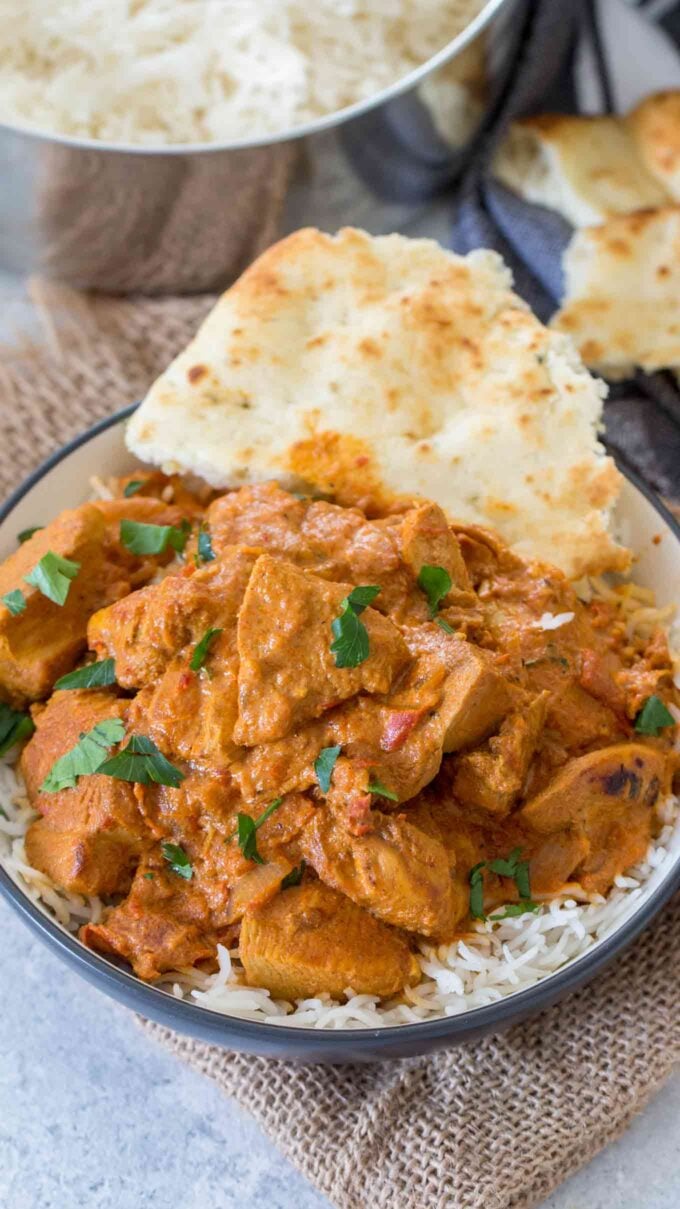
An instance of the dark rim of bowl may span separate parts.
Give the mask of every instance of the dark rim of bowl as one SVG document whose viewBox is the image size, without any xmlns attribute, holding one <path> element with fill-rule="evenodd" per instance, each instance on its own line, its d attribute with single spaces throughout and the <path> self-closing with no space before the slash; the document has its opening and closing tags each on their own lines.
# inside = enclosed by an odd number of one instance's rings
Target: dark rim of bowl
<svg viewBox="0 0 680 1209">
<path fill-rule="evenodd" d="M 165 155 L 187 155 L 224 152 L 268 147 L 321 133 L 360 116 L 408 91 L 468 46 L 486 27 L 496 14 L 509 4 L 510 0 L 486 0 L 480 12 L 452 39 L 433 55 L 385 88 L 368 97 L 315 119 L 284 130 L 246 140 L 214 142 L 141 145 L 122 143 L 110 143 L 100 140 L 76 137 L 31 127 L 20 123 L 0 122 L 0 130 L 71 148 L 111 153 L 158 156 Z"/>
<path fill-rule="evenodd" d="M 624 923 L 594 949 L 529 987 L 512 993 L 493 1004 L 467 1010 L 456 1015 L 413 1023 L 372 1028 L 334 1029 L 332 1036 L 345 1043 L 397 1038 L 430 1040 L 463 1038 L 469 1033 L 500 1028 L 505 1022 L 542 1009 L 588 980 L 636 938 L 680 886 L 680 862 L 678 858 L 674 867 L 642 906 Z M 45 938 L 80 964 L 97 972 L 99 981 L 112 991 L 127 992 L 135 1001 L 135 1008 L 153 1019 L 155 1004 L 161 1013 L 173 1015 L 179 1026 L 191 1033 L 191 1021 L 209 1019 L 216 1036 L 222 1029 L 238 1034 L 245 1040 L 281 1042 L 286 1033 L 286 1027 L 217 1012 L 186 1000 L 176 999 L 169 993 L 146 983 L 100 956 L 70 934 L 30 899 L 0 865 L 0 892 Z M 10 496 L 0 510 L 0 525 L 6 521 L 16 506 L 47 473 L 81 447 L 103 432 L 127 419 L 139 404 L 133 403 L 99 422 L 63 446 L 41 464 Z M 630 468 L 621 466 L 622 472 L 661 516 L 680 545 L 680 524 L 651 489 Z M 295 1036 L 318 1041 L 320 1029 L 294 1027 Z"/>
</svg>

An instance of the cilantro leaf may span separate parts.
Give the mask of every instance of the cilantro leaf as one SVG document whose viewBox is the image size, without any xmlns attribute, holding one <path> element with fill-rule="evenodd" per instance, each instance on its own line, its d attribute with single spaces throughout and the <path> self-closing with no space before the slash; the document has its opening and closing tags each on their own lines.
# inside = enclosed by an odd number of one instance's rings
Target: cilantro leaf
<svg viewBox="0 0 680 1209">
<path fill-rule="evenodd" d="M 5 703 L 0 702 L 0 757 L 4 755 L 21 740 L 30 736 L 35 728 L 30 715 L 15 710 Z"/>
<path fill-rule="evenodd" d="M 23 544 L 27 541 L 37 532 L 42 530 L 45 526 L 33 526 L 35 527 L 30 527 L 18 533 L 17 539 L 20 544 Z"/>
<path fill-rule="evenodd" d="M 416 582 L 427 598 L 430 618 L 434 619 L 439 609 L 441 602 L 449 592 L 452 586 L 452 581 L 450 575 L 443 567 L 425 564 L 421 568 Z"/>
<path fill-rule="evenodd" d="M 23 592 L 19 589 L 15 589 L 0 597 L 0 599 L 7 608 L 12 616 L 17 616 L 25 610 L 26 606 L 26 601 Z"/>
<path fill-rule="evenodd" d="M 257 849 L 256 836 L 257 831 L 270 816 L 282 803 L 283 798 L 277 798 L 267 806 L 261 816 L 254 820 L 250 816 L 243 813 L 237 813 L 237 830 L 227 839 L 232 839 L 236 836 L 242 853 L 245 858 L 258 864 L 262 864 L 266 862 Z"/>
<path fill-rule="evenodd" d="M 171 870 L 186 880 L 191 880 L 193 872 L 192 866 L 188 857 L 184 850 L 178 845 L 168 842 L 164 842 L 161 847 L 162 854 L 164 858 L 170 866 Z M 145 877 L 154 876 L 145 873 Z"/>
<path fill-rule="evenodd" d="M 54 685 L 54 690 L 85 689 L 95 687 L 106 687 L 116 683 L 115 662 L 113 658 L 108 658 L 101 661 L 94 662 L 61 677 Z"/>
<path fill-rule="evenodd" d="M 488 917 L 495 920 L 522 914 L 526 911 L 539 910 L 539 905 L 531 902 L 529 862 L 521 859 L 521 848 L 516 846 L 507 857 L 480 862 L 474 866 L 469 875 L 470 889 L 470 914 L 477 919 L 486 919 L 483 908 L 484 887 L 483 880 L 484 869 L 488 869 L 499 876 L 511 878 L 515 881 L 520 901 L 505 908 L 504 913 Z"/>
<path fill-rule="evenodd" d="M 79 777 L 97 772 L 105 760 L 109 748 L 122 740 L 125 736 L 125 726 L 120 718 L 112 718 L 100 721 L 89 732 L 81 734 L 78 743 L 55 762 L 40 788 L 41 792 L 55 792 L 75 787 Z"/>
<path fill-rule="evenodd" d="M 365 608 L 369 606 L 381 591 L 379 586 L 372 585 L 356 586 L 341 603 L 341 608 L 351 608 L 356 615 L 360 614 Z"/>
<path fill-rule="evenodd" d="M 319 786 L 323 794 L 328 794 L 331 782 L 334 767 L 341 750 L 340 745 L 321 749 L 317 758 L 314 764 L 314 770 Z"/>
<path fill-rule="evenodd" d="M 485 866 L 485 862 L 480 862 L 471 869 L 469 876 L 470 889 L 469 902 L 471 916 L 476 919 L 484 919 L 484 894 L 483 871 Z"/>
<path fill-rule="evenodd" d="M 502 912 L 494 914 L 488 917 L 491 921 L 496 921 L 519 916 L 525 913 L 534 913 L 540 910 L 540 904 L 529 900 L 523 900 L 519 902 L 507 905 Z"/>
<path fill-rule="evenodd" d="M 35 587 L 50 600 L 59 605 L 63 606 L 68 596 L 72 580 L 76 578 L 80 570 L 80 564 L 62 557 L 49 550 L 40 560 L 30 573 L 24 577 L 26 582 Z"/>
<path fill-rule="evenodd" d="M 197 542 L 197 565 L 215 560 L 216 556 L 213 549 L 210 531 L 205 523 L 201 523 L 199 527 Z"/>
<path fill-rule="evenodd" d="M 125 485 L 123 493 L 125 498 L 129 498 L 135 495 L 145 484 L 146 480 L 140 480 L 131 480 Z"/>
<path fill-rule="evenodd" d="M 329 648 L 334 657 L 337 668 L 357 667 L 369 657 L 369 640 L 367 630 L 358 617 L 372 602 L 382 589 L 378 586 L 367 585 L 355 587 L 340 603 L 342 612 L 330 623 L 334 640 Z"/>
<path fill-rule="evenodd" d="M 396 802 L 400 801 L 398 795 L 389 789 L 376 778 L 371 780 L 367 786 L 367 792 Z"/>
<path fill-rule="evenodd" d="M 303 859 L 299 866 L 292 869 L 282 880 L 280 886 L 281 890 L 299 885 L 306 867 L 306 863 Z"/>
<path fill-rule="evenodd" d="M 120 522 L 120 541 L 134 555 L 157 555 L 166 551 L 169 546 L 179 553 L 184 551 L 191 527 L 188 521 L 184 521 L 178 526 L 149 524 L 126 519 Z"/>
<path fill-rule="evenodd" d="M 98 773 L 118 779 L 141 784 L 156 783 L 178 788 L 184 778 L 184 774 L 165 757 L 150 738 L 140 735 L 132 735 L 125 748 L 106 761 L 97 769 Z"/>
<path fill-rule="evenodd" d="M 210 648 L 215 638 L 223 632 L 221 628 L 209 628 L 196 645 L 189 664 L 191 670 L 198 671 L 203 667 Z"/>
<path fill-rule="evenodd" d="M 652 695 L 645 702 L 635 719 L 634 727 L 637 733 L 654 736 L 658 736 L 660 729 L 675 725 L 675 719 L 662 700 L 657 695 Z"/>
</svg>

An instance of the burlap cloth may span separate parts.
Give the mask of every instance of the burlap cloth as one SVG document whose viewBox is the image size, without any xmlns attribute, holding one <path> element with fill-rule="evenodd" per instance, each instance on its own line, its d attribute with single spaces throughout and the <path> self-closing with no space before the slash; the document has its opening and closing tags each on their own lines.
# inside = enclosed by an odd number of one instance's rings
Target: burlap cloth
<svg viewBox="0 0 680 1209">
<path fill-rule="evenodd" d="M 529 1209 L 621 1132 L 667 1076 L 680 1056 L 680 895 L 632 948 L 589 986 L 538 1017 L 499 1035 L 431 1057 L 364 1067 L 303 1067 L 239 1055 L 196 1043 L 150 1023 L 144 1025 L 150 1036 L 212 1079 L 256 1118 L 286 1156 L 340 1209 Z M 0 494 L 5 495 L 50 451 L 89 424 L 140 396 L 150 381 L 185 340 L 210 303 L 205 299 L 124 302 L 74 300 L 65 314 L 62 298 L 42 289 L 40 301 L 48 340 L 44 346 L 5 349 L 0 357 Z"/>
</svg>

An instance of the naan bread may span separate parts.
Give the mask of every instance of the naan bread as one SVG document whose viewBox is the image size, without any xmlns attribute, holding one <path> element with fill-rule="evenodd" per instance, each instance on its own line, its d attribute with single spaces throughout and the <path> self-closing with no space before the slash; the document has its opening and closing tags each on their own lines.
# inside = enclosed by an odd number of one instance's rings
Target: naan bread
<svg viewBox="0 0 680 1209">
<path fill-rule="evenodd" d="M 128 446 L 143 460 L 175 470 L 196 473 L 218 488 L 272 479 L 292 488 L 306 483 L 344 503 L 359 502 L 370 510 L 385 506 L 397 496 L 425 496 L 438 502 L 451 516 L 496 527 L 518 551 L 560 564 L 571 575 L 627 565 L 627 556 L 608 533 L 608 519 L 619 488 L 619 474 L 597 440 L 605 388 L 585 371 L 566 336 L 546 329 L 512 291 L 510 273 L 495 253 L 480 250 L 460 258 L 433 243 L 394 235 L 376 238 L 349 228 L 332 237 L 308 228 L 296 233 L 265 252 L 220 299 L 193 340 L 153 385 L 127 427 Z"/>
<path fill-rule="evenodd" d="M 525 200 L 554 209 L 575 227 L 586 226 L 604 221 L 610 216 L 643 208 L 663 205 L 668 202 L 667 182 L 655 177 L 637 150 L 633 127 L 629 128 L 625 120 L 614 117 L 583 117 L 560 115 L 540 115 L 512 123 L 497 153 L 493 167 L 494 175 Z"/>
<path fill-rule="evenodd" d="M 637 366 L 647 371 L 680 366 L 680 206 L 617 217 L 598 227 L 587 228 L 575 233 L 563 259 L 566 290 L 561 309 L 551 321 L 551 326 L 572 336 L 586 364 L 611 377 L 627 377 Z"/>
<path fill-rule="evenodd" d="M 638 153 L 646 169 L 666 191 L 670 200 L 680 202 L 680 92 L 671 90 L 652 95 L 640 103 L 628 116 L 626 121 L 637 148 Z"/>
</svg>

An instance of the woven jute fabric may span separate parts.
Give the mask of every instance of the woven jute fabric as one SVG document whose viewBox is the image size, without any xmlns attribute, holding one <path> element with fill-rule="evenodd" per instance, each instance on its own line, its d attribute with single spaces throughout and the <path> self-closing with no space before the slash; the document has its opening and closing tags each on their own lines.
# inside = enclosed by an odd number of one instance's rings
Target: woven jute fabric
<svg viewBox="0 0 680 1209">
<path fill-rule="evenodd" d="M 308 1067 L 239 1055 L 194 1042 L 146 1021 L 147 1034 L 214 1081 L 257 1119 L 286 1156 L 341 1209 L 529 1209 L 624 1129 L 680 1059 L 680 895 L 635 944 L 604 974 L 548 1011 L 503 1033 L 435 1056 L 366 1066 Z M 187 338 L 209 306 L 211 299 L 128 301 L 86 299 L 43 286 L 35 294 L 45 334 L 42 345 L 20 345 L 0 352 L 0 493 L 4 496 L 47 454 L 88 425 L 137 398 Z"/>
</svg>

